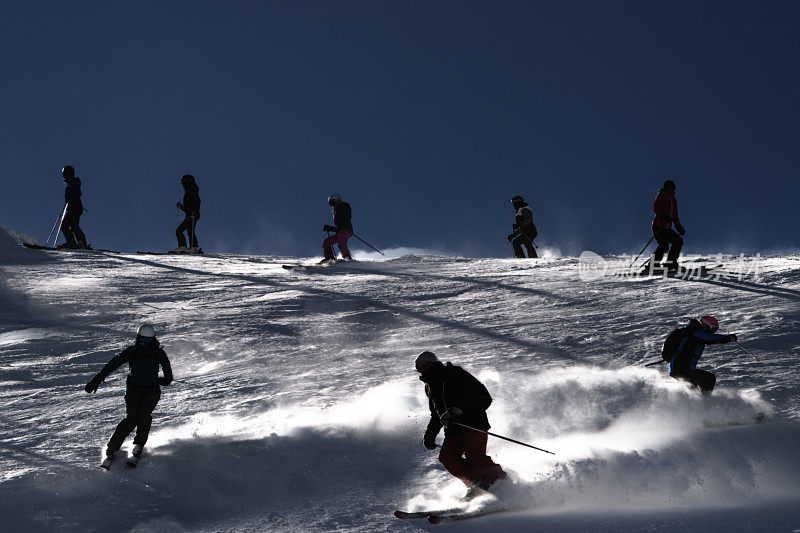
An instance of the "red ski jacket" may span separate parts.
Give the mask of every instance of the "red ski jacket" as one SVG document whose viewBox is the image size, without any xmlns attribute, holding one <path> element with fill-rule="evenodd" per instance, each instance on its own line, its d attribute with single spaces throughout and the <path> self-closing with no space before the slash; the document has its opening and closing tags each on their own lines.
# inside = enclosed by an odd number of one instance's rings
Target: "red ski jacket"
<svg viewBox="0 0 800 533">
<path fill-rule="evenodd" d="M 679 228 L 681 225 L 678 215 L 677 201 L 675 197 L 667 192 L 662 187 L 653 201 L 653 208 L 655 216 L 652 222 L 652 226 L 653 230 L 666 228 L 668 229 L 672 227 L 673 223 Z"/>
</svg>

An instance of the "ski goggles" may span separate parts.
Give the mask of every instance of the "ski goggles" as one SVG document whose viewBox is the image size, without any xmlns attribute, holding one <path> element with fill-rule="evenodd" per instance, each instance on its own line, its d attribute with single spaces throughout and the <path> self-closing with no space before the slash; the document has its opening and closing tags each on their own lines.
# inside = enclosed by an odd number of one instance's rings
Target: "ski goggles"
<svg viewBox="0 0 800 533">
<path fill-rule="evenodd" d="M 144 337 L 140 336 L 139 338 L 138 336 L 138 342 L 144 344 L 148 344 L 152 342 L 154 338 L 155 337 Z"/>
<path fill-rule="evenodd" d="M 416 365 L 416 369 L 419 373 L 423 373 L 427 371 L 431 366 L 434 363 L 430 361 L 422 361 L 417 364 Z"/>
</svg>

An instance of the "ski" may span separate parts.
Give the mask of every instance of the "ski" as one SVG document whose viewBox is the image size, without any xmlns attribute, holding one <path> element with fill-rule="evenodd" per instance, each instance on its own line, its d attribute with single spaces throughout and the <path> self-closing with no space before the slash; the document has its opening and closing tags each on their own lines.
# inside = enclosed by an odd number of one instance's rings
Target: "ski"
<svg viewBox="0 0 800 533">
<path fill-rule="evenodd" d="M 295 264 L 289 265 L 285 264 L 280 266 L 287 270 L 310 270 L 318 268 L 323 268 L 327 266 L 327 264 L 304 265 L 300 264 Z"/>
<path fill-rule="evenodd" d="M 97 252 L 116 253 L 122 253 L 118 251 L 105 249 L 83 248 L 55 247 L 38 245 L 39 244 L 22 243 L 23 246 L 30 249 L 42 250 L 57 251 L 68 251 L 72 252 L 79 251 Z"/>
<path fill-rule="evenodd" d="M 474 511 L 449 513 L 432 514 L 428 516 L 428 521 L 432 524 L 442 524 L 455 522 L 472 519 L 499 513 L 510 511 L 510 509 L 502 507 L 497 508 L 479 509 Z"/>
<path fill-rule="evenodd" d="M 394 516 L 400 519 L 416 519 L 427 518 L 433 515 L 448 515 L 462 512 L 465 510 L 459 506 L 455 508 L 435 510 L 417 511 L 408 511 L 398 510 L 394 511 Z"/>
<path fill-rule="evenodd" d="M 751 417 L 753 418 L 749 421 L 742 422 L 738 421 L 723 423 L 718 423 L 707 421 L 704 422 L 704 427 L 708 429 L 712 429 L 729 427 L 742 426 L 757 424 L 763 422 L 765 418 L 765 414 L 761 412 Z"/>
<path fill-rule="evenodd" d="M 332 265 L 339 263 L 344 263 L 355 262 L 351 259 L 347 260 L 343 259 L 338 259 L 330 261 L 324 263 L 308 264 L 285 264 L 281 265 L 283 269 L 290 270 L 311 270 L 321 268 L 326 268 Z"/>
<path fill-rule="evenodd" d="M 189 256 L 204 255 L 204 251 L 192 252 L 165 252 L 145 251 L 141 251 L 137 250 L 136 254 L 145 255 L 178 255 L 185 256 L 183 255 Z"/>
<path fill-rule="evenodd" d="M 681 266 L 677 271 L 666 271 L 666 276 L 672 278 L 679 278 L 686 277 L 690 278 L 695 277 L 705 277 L 711 274 L 712 271 L 723 266 L 722 264 L 716 264 L 718 265 L 703 266 L 688 268 Z M 639 276 L 644 277 L 652 276 L 653 277 L 660 277 L 665 275 L 665 269 L 661 268 L 655 268 L 651 271 L 649 266 L 647 266 L 639 272 Z"/>
</svg>

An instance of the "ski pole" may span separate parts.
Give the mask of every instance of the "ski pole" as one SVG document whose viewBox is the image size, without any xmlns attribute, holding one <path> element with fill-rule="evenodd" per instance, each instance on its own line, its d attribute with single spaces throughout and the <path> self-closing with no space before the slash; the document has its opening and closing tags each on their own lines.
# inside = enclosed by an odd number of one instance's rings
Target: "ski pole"
<svg viewBox="0 0 800 533">
<path fill-rule="evenodd" d="M 482 433 L 509 441 L 521 445 L 540 451 L 550 454 L 555 455 L 554 453 L 544 449 L 533 446 L 529 444 L 506 437 L 493 433 L 475 428 L 458 422 L 452 422 L 456 425 Z"/>
<path fill-rule="evenodd" d="M 65 203 L 64 207 L 56 223 L 50 233 L 44 245 L 47 246 L 53 233 L 55 232 L 55 239 L 53 243 L 53 247 L 56 244 L 58 236 L 58 231 L 60 231 L 60 226 L 63 222 L 69 204 Z M 56 228 L 59 228 L 57 232 Z"/>
<path fill-rule="evenodd" d="M 632 268 L 633 266 L 642 254 L 655 238 L 656 235 L 654 234 L 647 243 L 637 255 L 633 260 L 629 266 L 629 268 Z"/>
<path fill-rule="evenodd" d="M 66 209 L 68 204 L 67 205 L 66 202 L 64 207 L 60 212 L 59 216 L 57 218 L 56 222 L 53 227 L 45 242 L 45 246 L 47 246 L 51 237 L 52 237 L 53 233 L 55 230 L 59 222 L 62 218 Z"/>
<path fill-rule="evenodd" d="M 740 347 L 745 351 L 752 356 L 753 356 L 756 361 L 761 362 L 761 360 L 756 355 L 746 348 L 741 344 L 740 344 L 737 339 L 736 344 Z"/>
<path fill-rule="evenodd" d="M 384 253 L 373 246 L 359 237 L 353 233 L 352 236 L 356 238 L 368 246 L 382 255 L 386 255 Z"/>
</svg>

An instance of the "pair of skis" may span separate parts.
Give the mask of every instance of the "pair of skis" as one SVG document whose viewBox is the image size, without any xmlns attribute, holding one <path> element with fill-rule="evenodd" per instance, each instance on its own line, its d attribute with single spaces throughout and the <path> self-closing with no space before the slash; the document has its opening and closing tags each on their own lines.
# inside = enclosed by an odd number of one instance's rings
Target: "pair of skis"
<svg viewBox="0 0 800 533">
<path fill-rule="evenodd" d="M 57 251 L 83 251 L 98 252 L 117 253 L 121 253 L 113 250 L 101 249 L 96 249 L 89 247 L 86 248 L 82 247 L 76 247 L 74 248 L 66 246 L 56 247 L 38 245 L 38 244 L 23 243 L 23 246 L 30 249 L 42 250 Z"/>
<path fill-rule="evenodd" d="M 434 510 L 420 511 L 415 512 L 398 510 L 394 512 L 394 516 L 400 519 L 406 520 L 427 518 L 430 523 L 435 524 L 442 524 L 449 523 L 471 519 L 507 511 L 508 509 L 495 507 L 485 508 L 469 511 L 462 507 L 454 507 L 454 508 Z"/>
<path fill-rule="evenodd" d="M 136 254 L 145 255 L 170 255 L 187 256 L 191 256 L 204 255 L 204 252 L 202 250 L 195 252 L 177 252 L 171 251 L 167 252 L 141 251 L 137 250 Z"/>
<path fill-rule="evenodd" d="M 337 259 L 336 259 L 322 263 L 312 264 L 285 264 L 281 265 L 283 269 L 290 270 L 312 270 L 322 268 L 326 268 L 334 264 L 346 262 L 353 262 L 353 260 Z"/>
<path fill-rule="evenodd" d="M 691 277 L 695 276 L 701 278 L 713 275 L 712 271 L 722 267 L 722 264 L 718 264 L 714 265 L 703 265 L 696 267 L 687 267 L 681 266 L 676 270 L 671 271 L 661 267 L 653 268 L 652 272 L 648 264 L 639 272 L 639 276 L 644 277 L 652 276 L 657 277 L 664 276 L 665 274 L 669 277 Z"/>
</svg>

